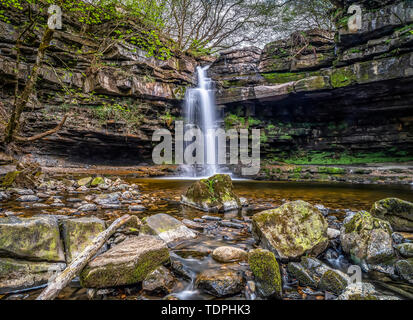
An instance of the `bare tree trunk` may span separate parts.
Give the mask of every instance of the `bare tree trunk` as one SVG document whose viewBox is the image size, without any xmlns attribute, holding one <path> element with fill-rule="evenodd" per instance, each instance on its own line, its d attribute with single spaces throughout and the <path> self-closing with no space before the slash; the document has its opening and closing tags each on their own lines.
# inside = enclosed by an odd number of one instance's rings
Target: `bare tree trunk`
<svg viewBox="0 0 413 320">
<path fill-rule="evenodd" d="M 130 217 L 129 215 L 124 215 L 113 222 L 109 228 L 99 234 L 88 247 L 84 249 L 82 253 L 76 257 L 74 261 L 47 286 L 37 298 L 36 300 L 52 300 L 56 298 L 61 290 L 65 288 L 73 278 L 77 276 L 83 269 L 89 261 L 98 251 L 117 229 L 129 221 Z"/>
<path fill-rule="evenodd" d="M 9 122 L 6 129 L 5 136 L 5 143 L 9 143 L 13 141 L 13 136 L 15 132 L 19 127 L 20 117 L 24 109 L 28 102 L 30 96 L 33 91 L 39 75 L 40 69 L 44 59 L 45 53 L 50 44 L 53 37 L 54 31 L 46 27 L 37 54 L 35 63 L 32 68 L 29 78 L 27 81 L 22 93 L 16 100 Z"/>
</svg>

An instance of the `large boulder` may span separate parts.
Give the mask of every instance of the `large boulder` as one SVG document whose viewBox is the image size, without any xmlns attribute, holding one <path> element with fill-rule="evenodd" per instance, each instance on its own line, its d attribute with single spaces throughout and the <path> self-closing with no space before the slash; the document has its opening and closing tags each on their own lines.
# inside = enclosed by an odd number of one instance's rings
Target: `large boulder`
<svg viewBox="0 0 413 320">
<path fill-rule="evenodd" d="M 13 217 L 0 219 L 0 256 L 24 259 L 28 260 L 37 261 L 64 262 L 65 258 L 63 244 L 61 240 L 57 218 L 52 216 L 41 216 L 43 217 L 21 218 Z"/>
<path fill-rule="evenodd" d="M 196 182 L 187 190 L 185 194 L 181 196 L 181 203 L 207 212 L 222 212 L 239 209 L 242 207 L 241 203 L 237 195 L 233 191 L 233 186 L 231 178 L 229 175 L 222 174 L 218 174 L 206 179 L 202 179 Z"/>
<path fill-rule="evenodd" d="M 196 287 L 202 289 L 208 293 L 214 296 L 218 297 L 222 297 L 234 295 L 240 293 L 244 289 L 245 281 L 240 272 L 229 269 L 209 269 L 200 273 L 197 278 L 195 283 Z"/>
<path fill-rule="evenodd" d="M 260 294 L 264 297 L 270 297 L 281 298 L 282 294 L 282 283 L 280 271 L 279 266 L 274 254 L 267 250 L 260 249 L 251 250 L 248 254 L 248 262 L 251 270 L 257 283 L 257 287 Z"/>
<path fill-rule="evenodd" d="M 402 279 L 410 283 L 411 284 L 413 284 L 413 258 L 409 258 L 411 259 L 401 260 L 397 261 L 397 263 L 395 265 L 398 273 Z"/>
<path fill-rule="evenodd" d="M 95 217 L 84 217 L 86 218 L 72 219 L 66 219 L 62 221 L 62 235 L 65 247 L 66 257 L 67 264 L 69 263 L 77 257 L 87 246 L 91 244 L 94 238 L 100 233 L 105 230 L 105 222 L 102 220 Z"/>
<path fill-rule="evenodd" d="M 374 203 L 371 209 L 371 214 L 376 217 L 390 222 L 391 225 L 395 231 L 400 231 L 413 232 L 413 203 L 395 198 L 387 198 Z"/>
<path fill-rule="evenodd" d="M 322 214 L 318 209 L 306 202 L 302 201 L 293 201 L 285 204 L 276 209 L 264 211 L 253 216 L 253 232 L 254 238 L 262 243 L 262 246 L 271 251 L 282 260 L 296 260 L 305 254 L 316 256 L 322 252 L 327 248 L 328 242 L 327 230 L 328 225 Z"/>
<path fill-rule="evenodd" d="M 131 237 L 114 246 L 109 250 L 90 261 L 80 274 L 81 286 L 89 288 L 101 288 L 118 286 L 134 284 L 143 281 L 147 275 L 163 264 L 169 261 L 169 252 L 167 247 L 161 239 L 153 236 L 143 235 L 145 236 Z"/>
<path fill-rule="evenodd" d="M 59 272 L 61 272 L 66 267 L 66 263 L 57 263 L 37 262 L 21 260 L 17 260 L 9 258 L 0 258 L 0 294 L 2 294 L 14 291 L 37 287 L 46 283 Z"/>
<path fill-rule="evenodd" d="M 351 259 L 357 264 L 364 265 L 376 265 L 388 262 L 396 256 L 392 244 L 392 229 L 389 222 L 374 217 L 369 213 L 365 211 L 361 211 L 345 219 L 341 232 L 340 238 L 343 249 L 344 252 L 350 255 Z"/>
<path fill-rule="evenodd" d="M 150 234 L 159 236 L 165 242 L 170 245 L 177 242 L 189 239 L 195 238 L 196 234 L 182 223 L 178 220 L 171 216 L 166 214 L 157 214 L 143 219 L 144 224 L 141 229 L 142 233 Z"/>
</svg>

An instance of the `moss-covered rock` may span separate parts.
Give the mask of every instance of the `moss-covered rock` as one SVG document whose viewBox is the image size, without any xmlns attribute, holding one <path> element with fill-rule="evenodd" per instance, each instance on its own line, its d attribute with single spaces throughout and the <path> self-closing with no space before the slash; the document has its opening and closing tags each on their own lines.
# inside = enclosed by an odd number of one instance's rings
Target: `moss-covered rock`
<svg viewBox="0 0 413 320">
<path fill-rule="evenodd" d="M 229 175 L 222 174 L 218 174 L 206 179 L 202 179 L 196 182 L 187 190 L 185 194 L 181 196 L 181 202 L 185 205 L 191 206 L 204 211 L 211 212 L 222 212 L 242 208 L 241 203 L 237 195 L 233 191 L 233 186 L 231 178 Z"/>
<path fill-rule="evenodd" d="M 0 294 L 2 294 L 14 291 L 37 287 L 48 282 L 48 280 L 66 267 L 66 263 L 59 263 L 37 262 L 22 260 L 17 260 L 9 258 L 0 258 Z"/>
<path fill-rule="evenodd" d="M 169 215 L 165 214 L 157 214 L 143 219 L 143 225 L 141 228 L 141 232 L 145 234 L 157 235 L 164 241 L 168 244 L 172 245 L 174 243 L 184 240 L 195 238 L 196 236 L 195 232 L 188 228 L 181 222 L 175 218 Z"/>
<path fill-rule="evenodd" d="M 407 258 L 413 257 L 413 243 L 404 243 L 400 244 L 395 246 L 395 247 L 398 252 L 403 256 Z"/>
<path fill-rule="evenodd" d="M 230 269 L 209 269 L 200 273 L 196 279 L 195 286 L 214 296 L 219 297 L 232 296 L 239 293 L 244 289 L 245 281 L 241 273 Z"/>
<path fill-rule="evenodd" d="M 163 264 L 169 261 L 169 252 L 165 243 L 157 237 L 145 235 L 146 236 L 131 237 L 114 246 L 109 250 L 90 261 L 80 274 L 81 286 L 91 288 L 101 288 L 128 285 L 143 281 L 147 275 Z"/>
<path fill-rule="evenodd" d="M 357 264 L 367 263 L 368 264 L 380 264 L 392 259 L 395 255 L 392 244 L 392 229 L 389 222 L 373 217 L 371 214 L 365 211 L 360 211 L 344 221 L 341 231 L 340 239 L 344 252 L 350 255 L 351 259 Z"/>
<path fill-rule="evenodd" d="M 374 286 L 369 283 L 360 282 L 356 282 L 347 286 L 343 292 L 342 292 L 338 298 L 338 300 L 380 300 L 379 295 L 375 289 Z"/>
<path fill-rule="evenodd" d="M 85 186 L 87 187 L 90 186 L 91 183 L 93 179 L 91 178 L 93 177 L 86 177 L 84 178 L 80 179 L 77 181 L 77 185 L 80 187 Z"/>
<path fill-rule="evenodd" d="M 105 230 L 105 223 L 104 221 L 94 217 L 84 217 L 86 218 L 72 219 L 67 219 L 63 220 L 61 224 L 62 228 L 62 235 L 65 247 L 66 257 L 67 264 L 69 263 L 79 255 L 87 246 L 91 244 L 95 237 L 101 232 Z"/>
<path fill-rule="evenodd" d="M 65 261 L 63 246 L 60 236 L 58 222 L 56 218 L 52 216 L 41 216 L 43 217 L 23 218 L 17 218 L 15 217 L 0 219 L 0 255 L 2 256 L 37 261 L 61 262 Z"/>
<path fill-rule="evenodd" d="M 399 199 L 395 198 L 388 198 L 381 200 L 374 203 L 371 209 L 371 214 L 378 218 L 383 219 L 389 221 L 395 231 L 400 231 L 413 232 L 413 203 Z"/>
<path fill-rule="evenodd" d="M 344 290 L 348 284 L 348 278 L 339 272 L 335 270 L 327 270 L 322 276 L 320 280 L 319 287 L 320 289 L 332 292 L 336 294 L 341 294 Z"/>
<path fill-rule="evenodd" d="M 258 290 L 262 296 L 267 297 L 272 297 L 281 298 L 282 294 L 282 283 L 280 271 L 279 266 L 274 254 L 267 250 L 260 249 L 251 250 L 248 254 L 248 262 L 251 269 L 254 275 L 257 285 Z"/>
<path fill-rule="evenodd" d="M 318 281 L 315 281 L 315 280 L 311 274 L 299 263 L 295 262 L 289 262 L 287 268 L 289 273 L 295 277 L 298 281 L 300 285 L 305 286 L 316 288 L 318 287 Z"/>
<path fill-rule="evenodd" d="M 328 226 L 322 214 L 318 209 L 306 202 L 302 201 L 293 201 L 285 204 L 276 209 L 265 211 L 257 214 L 253 216 L 253 236 L 267 249 L 273 252 L 283 260 L 296 260 L 305 254 L 316 256 L 325 250 L 328 244 L 327 230 Z"/>
<path fill-rule="evenodd" d="M 412 284 L 413 284 L 413 258 L 409 258 L 411 259 L 401 260 L 397 261 L 397 263 L 395 265 L 397 271 L 401 278 L 406 281 Z"/>
<path fill-rule="evenodd" d="M 91 187 L 96 187 L 102 184 L 104 184 L 104 179 L 101 177 L 97 177 L 93 179 L 90 184 Z"/>
</svg>

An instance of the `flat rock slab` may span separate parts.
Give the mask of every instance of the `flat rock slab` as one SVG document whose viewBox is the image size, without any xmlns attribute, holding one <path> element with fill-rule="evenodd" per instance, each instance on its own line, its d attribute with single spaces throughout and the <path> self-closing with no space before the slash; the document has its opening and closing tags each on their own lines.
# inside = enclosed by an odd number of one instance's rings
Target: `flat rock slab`
<svg viewBox="0 0 413 320">
<path fill-rule="evenodd" d="M 178 220 L 173 217 L 166 214 L 157 214 L 146 218 L 144 227 L 142 232 L 157 235 L 168 244 L 171 244 L 178 241 L 181 241 L 196 238 L 196 233 L 191 230 Z"/>
<path fill-rule="evenodd" d="M 18 258 L 36 261 L 65 262 L 65 258 L 63 244 L 60 238 L 58 219 L 52 216 L 41 216 L 43 217 L 21 218 L 13 217 L 5 218 L 0 220 L 0 255 L 4 257 Z"/>
<path fill-rule="evenodd" d="M 239 293 L 244 289 L 245 281 L 240 272 L 228 269 L 211 269 L 203 271 L 199 274 L 196 280 L 195 284 L 197 288 L 202 289 L 206 292 L 214 296 L 218 297 L 222 297 L 235 295 Z"/>
<path fill-rule="evenodd" d="M 59 272 L 63 271 L 66 266 L 66 263 L 58 263 L 36 262 L 12 259 L 10 258 L 0 258 L 0 294 L 8 293 L 14 291 L 32 288 L 45 284 L 54 276 Z"/>
<path fill-rule="evenodd" d="M 116 245 L 109 250 L 93 259 L 84 269 L 80 274 L 81 286 L 89 288 L 102 288 L 111 287 L 134 284 L 143 281 L 147 275 L 169 260 L 169 252 L 165 242 L 156 237 L 145 235 L 137 237 L 131 237 Z"/>
<path fill-rule="evenodd" d="M 75 259 L 87 246 L 91 244 L 95 237 L 106 229 L 104 221 L 95 217 L 89 217 L 87 218 L 71 219 L 67 219 L 61 222 L 61 226 L 63 239 L 65 247 L 66 257 L 67 264 Z"/>
</svg>

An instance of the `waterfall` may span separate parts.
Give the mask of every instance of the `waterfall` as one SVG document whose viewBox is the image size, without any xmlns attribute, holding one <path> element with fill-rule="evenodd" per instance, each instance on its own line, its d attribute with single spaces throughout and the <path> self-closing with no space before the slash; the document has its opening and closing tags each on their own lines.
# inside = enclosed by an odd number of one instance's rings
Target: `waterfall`
<svg viewBox="0 0 413 320">
<path fill-rule="evenodd" d="M 212 176 L 218 172 L 217 163 L 217 145 L 215 133 L 217 116 L 215 101 L 214 84 L 212 80 L 207 77 L 207 71 L 210 66 L 202 67 L 197 66 L 198 88 L 192 88 L 187 90 L 185 100 L 185 108 L 184 112 L 185 116 L 185 130 L 196 128 L 201 129 L 204 135 L 204 165 L 191 166 L 185 165 L 183 168 L 187 175 L 194 177 L 199 175 L 206 176 Z"/>
</svg>

